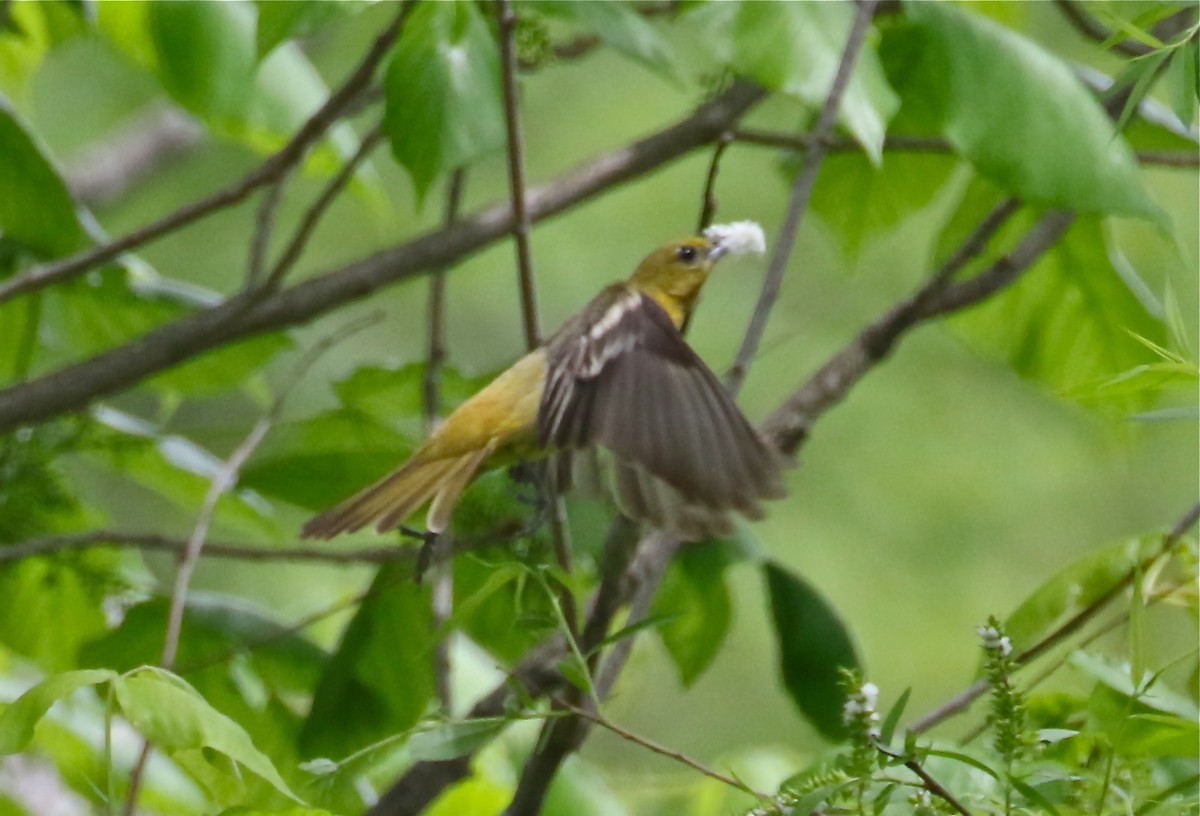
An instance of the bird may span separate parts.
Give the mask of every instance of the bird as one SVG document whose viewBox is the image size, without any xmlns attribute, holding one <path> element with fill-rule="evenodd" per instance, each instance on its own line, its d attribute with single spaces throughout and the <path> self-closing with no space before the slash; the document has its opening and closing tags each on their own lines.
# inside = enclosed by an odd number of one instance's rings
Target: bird
<svg viewBox="0 0 1200 816">
<path fill-rule="evenodd" d="M 574 480 L 589 481 L 609 493 L 625 516 L 690 541 L 733 532 L 734 513 L 754 519 L 763 517 L 762 501 L 784 496 L 783 469 L 790 463 L 758 434 L 710 368 L 688 344 L 681 333 L 716 262 L 723 256 L 765 251 L 762 229 L 752 221 L 710 226 L 701 234 L 670 242 L 647 255 L 627 280 L 609 285 L 540 346 L 527 354 L 453 411 L 399 468 L 341 503 L 307 521 L 301 536 L 325 539 L 374 524 L 378 533 L 400 528 L 411 515 L 428 503 L 425 536 L 438 536 L 448 528 L 455 505 L 475 476 L 492 469 L 532 461 L 545 462 L 556 490 L 569 488 Z"/>
</svg>

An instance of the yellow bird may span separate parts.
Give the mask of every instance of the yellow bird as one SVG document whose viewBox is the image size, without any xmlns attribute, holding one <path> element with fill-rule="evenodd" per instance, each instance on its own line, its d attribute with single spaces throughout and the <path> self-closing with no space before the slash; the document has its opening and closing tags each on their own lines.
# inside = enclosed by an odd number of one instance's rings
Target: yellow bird
<svg viewBox="0 0 1200 816">
<path fill-rule="evenodd" d="M 427 528 L 432 535 L 443 532 L 464 489 L 481 471 L 526 460 L 550 459 L 560 488 L 566 487 L 572 471 L 583 471 L 602 481 L 627 516 L 691 540 L 732 531 L 731 513 L 761 518 L 761 500 L 783 496 L 782 458 L 759 437 L 713 373 L 680 334 L 716 261 L 724 255 L 763 251 L 762 229 L 750 222 L 710 227 L 704 234 L 667 244 L 648 255 L 628 280 L 606 288 L 550 338 L 457 408 L 397 471 L 306 523 L 302 535 L 326 539 L 374 523 L 380 533 L 395 528 L 428 502 Z"/>
</svg>

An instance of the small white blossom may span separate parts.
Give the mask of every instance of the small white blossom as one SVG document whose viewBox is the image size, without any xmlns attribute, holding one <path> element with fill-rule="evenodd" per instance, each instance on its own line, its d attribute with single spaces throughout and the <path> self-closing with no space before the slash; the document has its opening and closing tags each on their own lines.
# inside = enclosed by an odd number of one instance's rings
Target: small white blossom
<svg viewBox="0 0 1200 816">
<path fill-rule="evenodd" d="M 843 709 L 843 721 L 850 725 L 866 726 L 867 733 L 873 737 L 878 737 L 880 732 L 878 725 L 880 721 L 880 716 L 876 709 L 878 701 L 879 688 L 873 683 L 864 683 L 856 692 L 848 696 Z"/>
<path fill-rule="evenodd" d="M 1006 657 L 1012 653 L 1012 645 L 1009 637 L 1000 633 L 995 627 L 987 626 L 982 626 L 977 628 L 977 632 L 983 640 L 985 649 L 998 652 L 1001 656 Z"/>
</svg>

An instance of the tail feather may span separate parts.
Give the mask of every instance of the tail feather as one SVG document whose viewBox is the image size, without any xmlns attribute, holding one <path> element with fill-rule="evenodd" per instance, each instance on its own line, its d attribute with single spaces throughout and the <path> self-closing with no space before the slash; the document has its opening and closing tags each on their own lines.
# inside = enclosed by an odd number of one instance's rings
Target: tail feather
<svg viewBox="0 0 1200 816">
<path fill-rule="evenodd" d="M 427 518 L 427 529 L 433 533 L 442 533 L 448 526 L 451 513 L 463 491 L 472 479 L 479 467 L 493 452 L 495 445 L 494 440 L 475 453 L 458 459 L 454 467 L 441 482 L 441 486 L 433 500 Z"/>
<path fill-rule="evenodd" d="M 301 533 L 303 537 L 328 539 L 345 532 L 354 532 L 376 521 L 378 532 L 385 532 L 398 526 L 409 516 L 432 498 L 440 494 L 448 487 L 454 488 L 454 494 L 445 511 L 448 518 L 449 510 L 484 458 L 474 452 L 461 457 L 426 460 L 416 457 L 378 482 L 307 522 Z"/>
</svg>

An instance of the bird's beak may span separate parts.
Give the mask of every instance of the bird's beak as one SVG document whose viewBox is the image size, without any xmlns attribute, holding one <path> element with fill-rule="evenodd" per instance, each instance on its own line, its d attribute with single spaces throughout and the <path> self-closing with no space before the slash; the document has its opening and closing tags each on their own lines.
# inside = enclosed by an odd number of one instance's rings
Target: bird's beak
<svg viewBox="0 0 1200 816">
<path fill-rule="evenodd" d="M 719 240 L 712 243 L 712 247 L 709 251 L 708 256 L 710 262 L 715 262 L 728 253 L 730 248 L 728 244 Z"/>
</svg>

